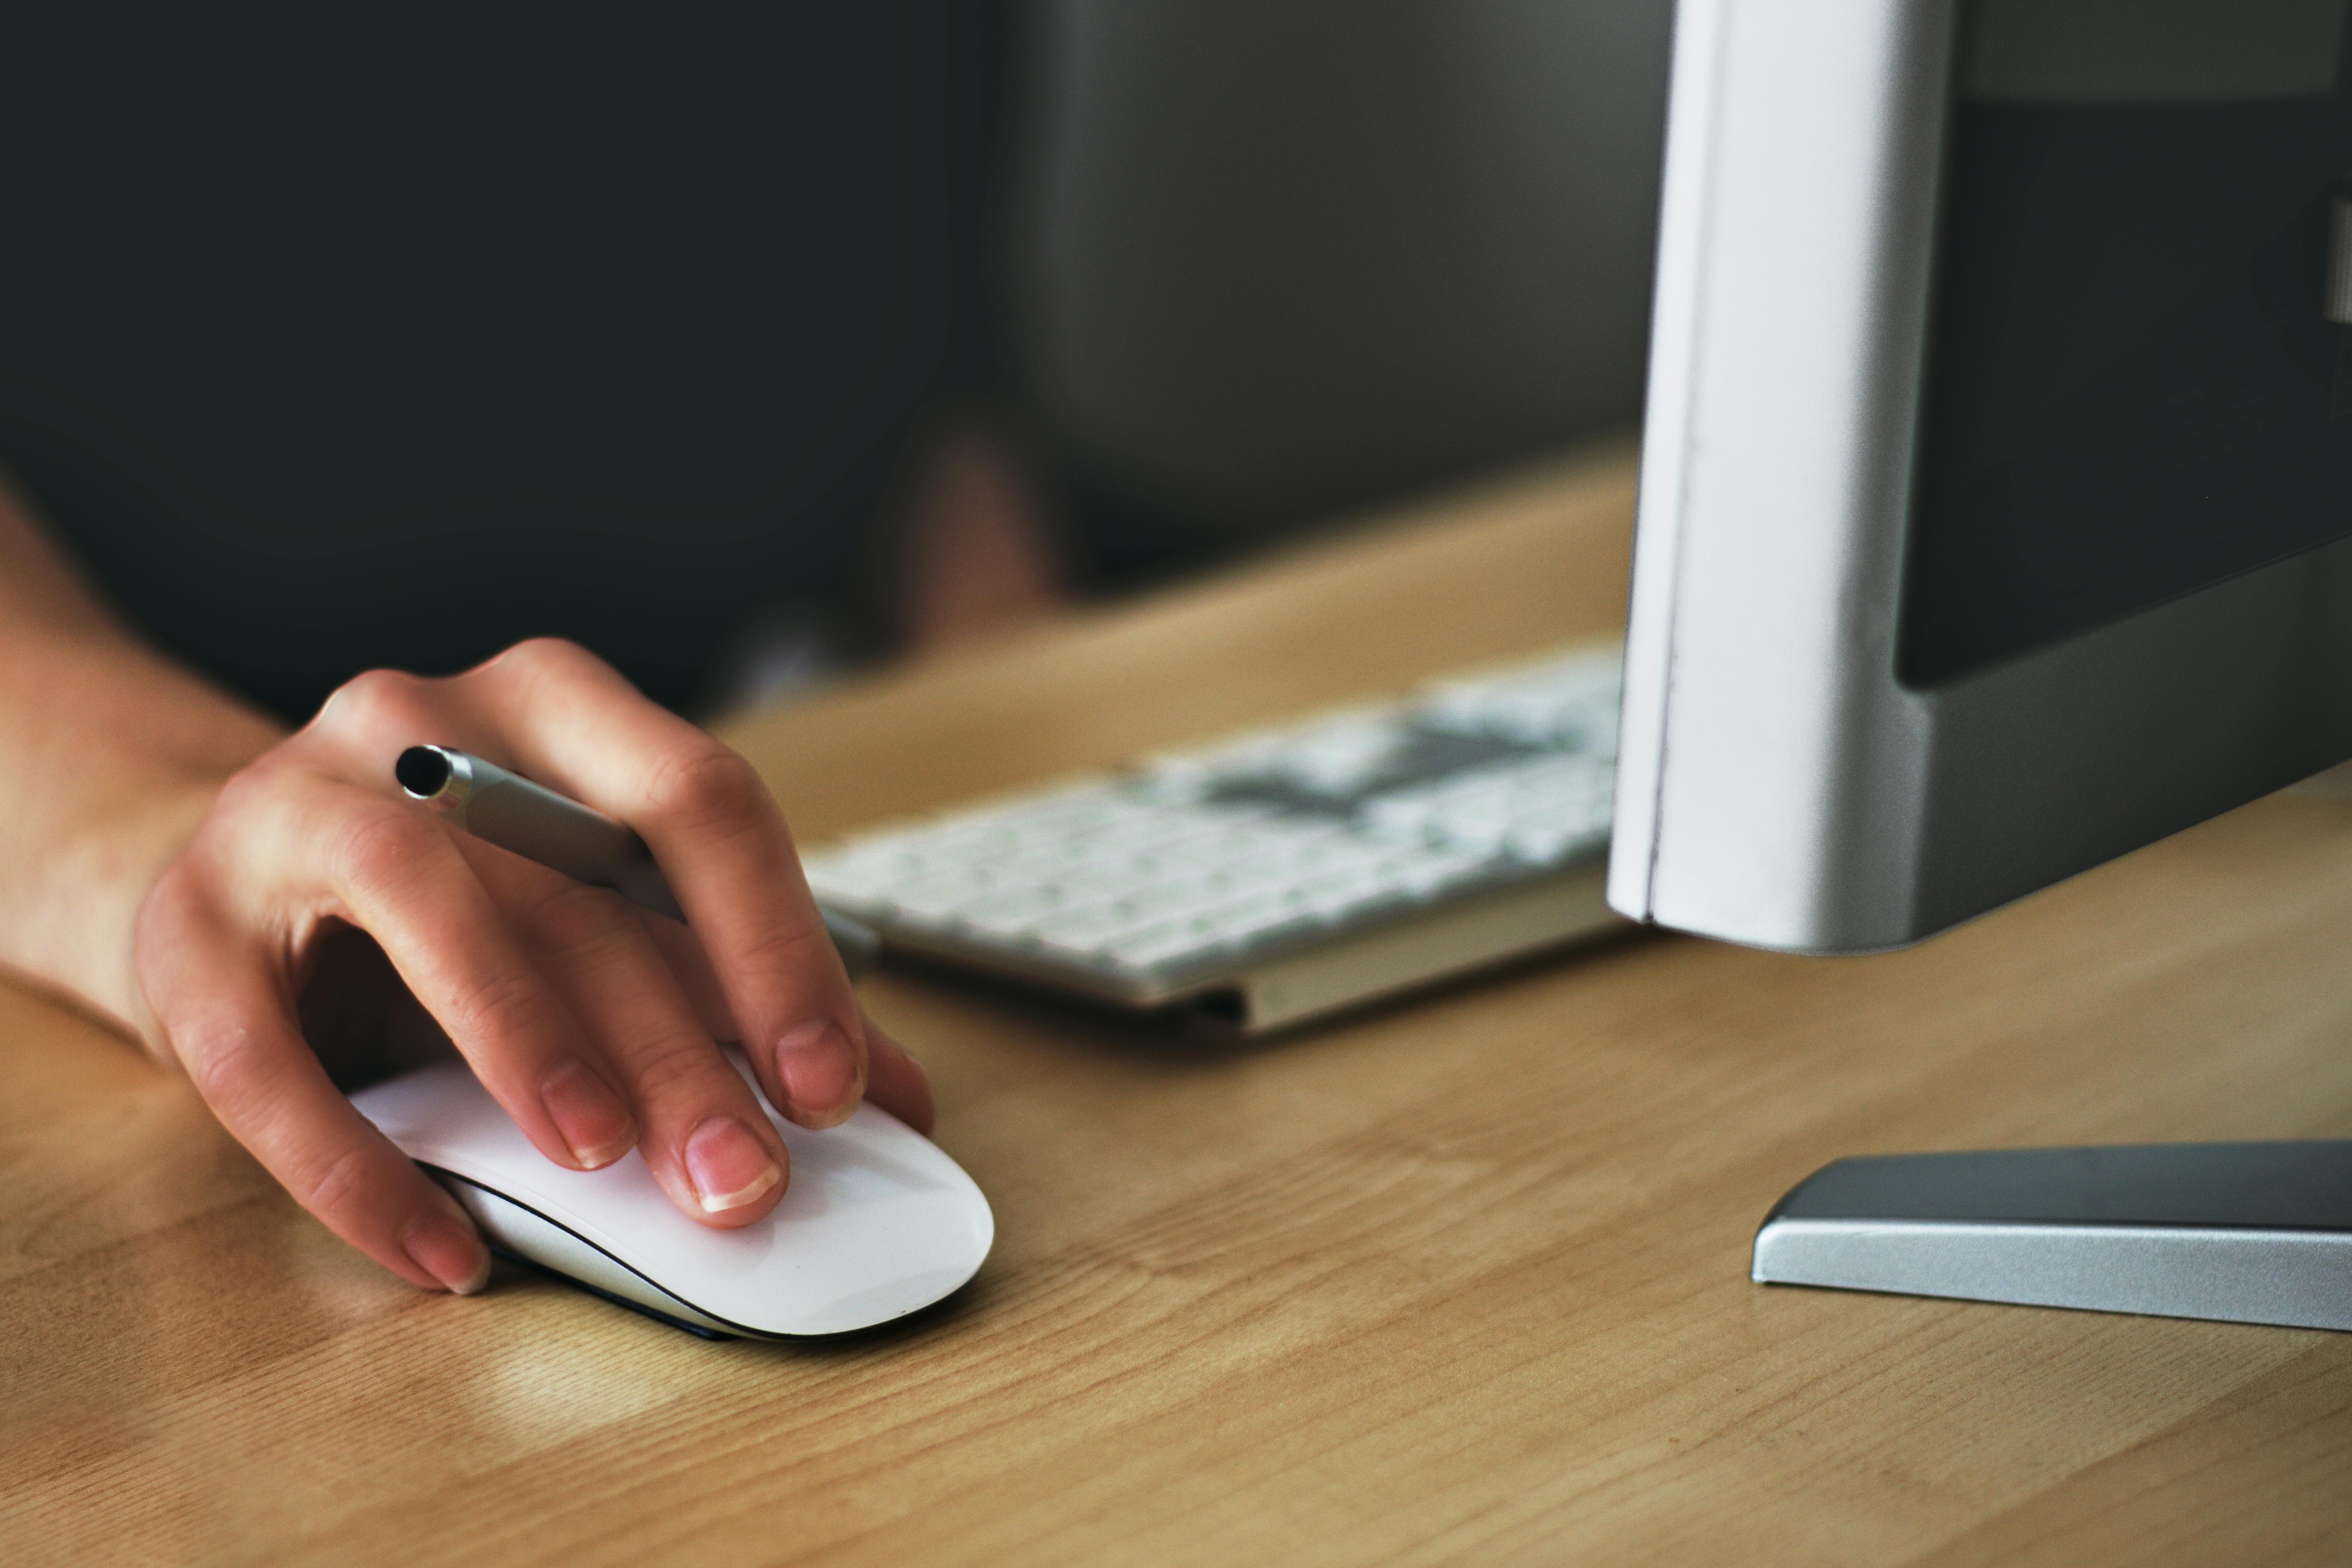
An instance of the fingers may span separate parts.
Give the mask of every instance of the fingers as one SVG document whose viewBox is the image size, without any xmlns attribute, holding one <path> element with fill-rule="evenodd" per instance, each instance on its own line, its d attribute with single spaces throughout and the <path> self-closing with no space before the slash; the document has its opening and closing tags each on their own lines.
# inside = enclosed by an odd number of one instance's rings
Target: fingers
<svg viewBox="0 0 2352 1568">
<path fill-rule="evenodd" d="M 707 1032 L 714 1040 L 740 1041 L 744 1032 L 735 1020 L 730 1006 L 698 937 L 691 929 L 667 918 L 641 911 L 639 922 L 667 963 L 676 981 Z"/>
<path fill-rule="evenodd" d="M 827 1127 L 848 1116 L 866 1088 L 867 1054 L 864 1026 L 848 982 L 807 889 L 782 816 L 751 765 L 698 729 L 649 702 L 602 662 L 567 643 L 526 643 L 458 679 L 478 689 L 524 772 L 630 824 L 648 840 L 705 952 L 747 1056 L 774 1105 L 803 1126 Z"/>
<path fill-rule="evenodd" d="M 928 1136 L 934 1127 L 933 1102 L 927 1072 L 904 1047 L 861 1010 L 861 1026 L 868 1047 L 868 1074 L 866 1097 Z M 707 1034 L 719 1040 L 740 1037 L 716 978 L 692 932 L 671 920 L 640 913 L 639 923 L 667 963 L 675 981 Z"/>
<path fill-rule="evenodd" d="M 244 823 L 246 876 L 284 907 L 310 905 L 372 933 L 407 987 L 435 1017 L 488 1089 L 545 1156 L 577 1169 L 596 1169 L 619 1158 L 636 1142 L 635 1119 L 565 1000 L 525 952 L 446 828 L 422 813 L 336 779 L 296 773 L 233 781 L 229 792 L 249 788 L 268 797 L 246 810 L 225 791 L 223 809 Z"/>
<path fill-rule="evenodd" d="M 643 1130 L 638 1147 L 653 1174 L 681 1210 L 709 1224 L 729 1227 L 748 1224 L 772 1210 L 784 1190 L 789 1170 L 788 1152 L 750 1089 L 717 1048 L 650 938 L 640 913 L 608 890 L 590 888 L 488 846 L 469 846 L 467 856 L 500 906 L 510 910 L 539 963 L 573 999 L 597 1048 L 625 1086 Z"/>
<path fill-rule="evenodd" d="M 869 1052 L 867 1098 L 925 1136 L 930 1136 L 935 1127 L 934 1105 L 927 1072 L 897 1041 L 868 1020 L 865 1023 Z"/>
<path fill-rule="evenodd" d="M 160 881 L 141 912 L 139 943 L 147 997 L 197 1089 L 226 1128 L 310 1213 L 350 1244 L 419 1288 L 472 1293 L 488 1280 L 490 1255 L 457 1204 L 351 1106 L 295 1028 L 291 997 L 263 953 L 231 936 L 177 867 Z"/>
</svg>

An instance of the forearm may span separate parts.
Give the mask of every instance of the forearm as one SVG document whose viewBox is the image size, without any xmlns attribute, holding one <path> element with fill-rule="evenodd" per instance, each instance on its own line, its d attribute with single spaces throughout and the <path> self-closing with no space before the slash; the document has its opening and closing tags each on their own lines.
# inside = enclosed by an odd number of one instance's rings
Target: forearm
<svg viewBox="0 0 2352 1568">
<path fill-rule="evenodd" d="M 146 889 L 197 827 L 223 781 L 281 738 L 279 726 L 142 645 L 83 584 L 0 472 L 0 963 L 49 984 L 157 1044 L 132 967 L 131 924 Z"/>
</svg>

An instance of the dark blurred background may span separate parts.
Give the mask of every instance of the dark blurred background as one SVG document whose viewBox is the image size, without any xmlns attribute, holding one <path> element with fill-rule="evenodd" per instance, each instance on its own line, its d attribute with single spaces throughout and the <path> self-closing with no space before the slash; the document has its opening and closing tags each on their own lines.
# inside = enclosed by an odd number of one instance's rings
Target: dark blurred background
<svg viewBox="0 0 2352 1568">
<path fill-rule="evenodd" d="M 695 712 L 784 693 L 849 664 L 970 644 L 1083 599 L 1155 583 L 1635 421 L 1639 414 L 1672 0 L 908 0 L 904 7 L 757 6 L 652 28 L 626 5 L 572 9 L 551 53 L 530 14 L 435 7 L 409 21 L 312 7 L 299 27 L 258 0 L 215 15 L 129 0 L 124 10 L 35 6 L 0 14 L 0 55 L 45 63 L 0 102 L 0 168 L 24 241 L 0 253 L 0 457 L 82 563 L 150 637 L 292 721 L 371 663 L 440 673 L 542 632 L 587 641 L 661 700 Z"/>
<path fill-rule="evenodd" d="M 1003 629 L 1056 601 L 1129 590 L 1233 559 L 1390 499 L 1438 488 L 1635 423 L 1640 413 L 1672 17 L 1672 0 L 1008 0 L 967 13 L 969 70 L 957 93 L 956 156 L 983 163 L 983 178 L 959 182 L 985 202 L 960 228 L 986 266 L 960 264 L 958 386 L 901 488 L 901 521 L 877 531 L 901 557 L 887 563 L 877 647 L 946 647 Z M 782 634 L 749 658 L 735 699 L 779 695 L 831 661 Z"/>
<path fill-rule="evenodd" d="M 1003 293 L 1012 383 L 1059 463 L 1095 580 L 1114 584 L 1213 557 L 1383 498 L 1430 487 L 1636 419 L 1642 386 L 1672 10 L 1670 0 L 1026 0 L 1009 16 L 1011 105 L 1002 174 Z"/>
<path fill-rule="evenodd" d="M 1065 458 L 1102 572 L 1114 578 L 1234 548 L 1399 492 L 1421 489 L 1637 418 L 1641 395 L 1672 10 L 1670 0 L 1029 0 L 1013 16 L 1013 110 L 1004 163 L 1004 302 L 1016 385 Z"/>
</svg>

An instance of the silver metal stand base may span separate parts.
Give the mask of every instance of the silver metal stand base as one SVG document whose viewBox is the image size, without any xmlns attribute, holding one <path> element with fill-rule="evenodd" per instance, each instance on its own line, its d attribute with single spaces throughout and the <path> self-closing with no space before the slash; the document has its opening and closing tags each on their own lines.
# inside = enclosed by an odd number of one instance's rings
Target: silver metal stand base
<svg viewBox="0 0 2352 1568">
<path fill-rule="evenodd" d="M 2056 1149 L 1849 1158 L 1823 1167 L 1780 1199 L 1758 1233 L 1751 1268 L 1755 1280 L 2044 1306 L 2352 1331 L 2352 1141 Z"/>
</svg>

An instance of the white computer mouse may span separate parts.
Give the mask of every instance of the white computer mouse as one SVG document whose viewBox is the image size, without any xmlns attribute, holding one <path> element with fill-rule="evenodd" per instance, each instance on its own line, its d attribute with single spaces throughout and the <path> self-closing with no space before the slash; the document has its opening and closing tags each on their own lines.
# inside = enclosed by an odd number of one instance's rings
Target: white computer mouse
<svg viewBox="0 0 2352 1568">
<path fill-rule="evenodd" d="M 393 1142 L 443 1180 L 494 1246 L 599 1293 L 703 1334 L 781 1338 L 841 1333 L 888 1322 L 944 1298 L 973 1277 L 993 1244 L 993 1213 L 973 1180 L 941 1150 L 883 1110 L 864 1104 L 840 1127 L 811 1132 L 768 1112 L 791 1153 L 787 1194 L 766 1218 L 740 1229 L 710 1229 L 682 1215 L 657 1185 L 637 1152 L 598 1172 L 567 1170 L 541 1155 L 461 1061 L 449 1061 L 360 1091 L 352 1100 Z M 730 1050 L 735 1068 L 751 1080 L 747 1063 Z"/>
</svg>

